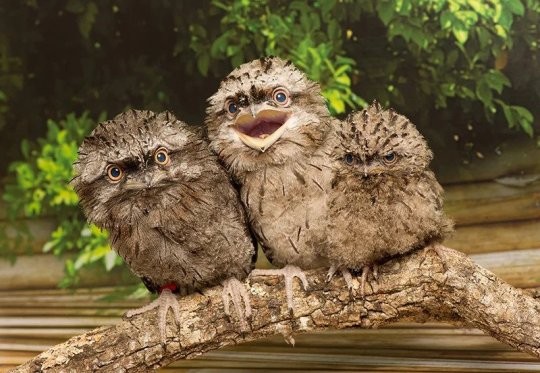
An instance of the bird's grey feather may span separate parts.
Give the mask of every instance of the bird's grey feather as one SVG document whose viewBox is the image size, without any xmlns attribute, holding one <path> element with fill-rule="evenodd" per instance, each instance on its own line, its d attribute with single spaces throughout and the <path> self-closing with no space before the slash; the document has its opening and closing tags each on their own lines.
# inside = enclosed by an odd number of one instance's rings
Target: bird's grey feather
<svg viewBox="0 0 540 373">
<path fill-rule="evenodd" d="M 202 136 L 168 112 L 157 114 L 147 111 L 131 110 L 101 124 L 81 144 L 73 185 L 80 198 L 80 203 L 89 221 L 109 231 L 111 244 L 135 274 L 142 278 L 150 289 L 155 290 L 166 284 L 174 284 L 185 293 L 216 284 L 232 276 L 243 280 L 251 270 L 254 248 L 248 231 L 246 219 L 237 194 L 228 176 Z M 115 184 L 108 179 L 106 169 L 109 164 L 119 165 L 124 171 L 124 178 Z M 169 165 L 158 165 L 153 158 L 154 151 L 162 147 L 167 148 L 170 159 Z M 128 180 L 138 180 L 144 187 L 131 189 L 126 187 Z"/>
<path fill-rule="evenodd" d="M 407 118 L 390 110 L 384 110 L 376 102 L 367 109 L 352 114 L 335 129 L 332 169 L 336 172 L 329 203 L 328 230 L 329 245 L 325 254 L 334 266 L 359 269 L 390 257 L 410 251 L 441 240 L 452 230 L 452 223 L 443 212 L 443 190 L 428 167 L 433 155 L 424 138 Z M 384 157 L 392 153 L 395 157 L 390 163 Z"/>
<path fill-rule="evenodd" d="M 250 224 L 270 261 L 279 266 L 290 264 L 306 268 L 318 267 L 325 264 L 324 258 L 319 255 L 319 247 L 325 239 L 326 213 L 326 199 L 331 183 L 331 173 L 328 163 L 326 141 L 331 129 L 330 116 L 318 84 L 311 81 L 291 63 L 275 57 L 268 57 L 241 65 L 222 81 L 218 91 L 209 100 L 206 123 L 212 148 L 239 183 L 241 199 L 248 213 Z M 287 109 L 291 116 L 285 124 L 287 128 L 283 135 L 264 153 L 246 146 L 232 129 L 235 117 L 226 112 L 225 103 L 234 98 L 241 109 L 262 103 L 275 106 L 270 93 L 277 87 L 284 87 L 290 92 L 291 102 Z"/>
</svg>

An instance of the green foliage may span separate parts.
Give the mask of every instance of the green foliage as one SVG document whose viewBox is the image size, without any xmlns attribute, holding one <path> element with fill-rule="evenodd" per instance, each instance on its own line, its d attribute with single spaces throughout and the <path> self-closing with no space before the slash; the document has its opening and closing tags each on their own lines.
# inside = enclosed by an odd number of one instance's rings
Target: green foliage
<svg viewBox="0 0 540 373">
<path fill-rule="evenodd" d="M 525 16 L 525 8 L 519 0 L 466 1 L 462 0 L 437 1 L 427 0 L 417 1 L 399 0 L 387 0 L 377 2 L 377 14 L 388 30 L 388 39 L 397 49 L 398 39 L 405 41 L 406 52 L 417 61 L 418 75 L 414 82 L 418 84 L 423 94 L 434 98 L 435 108 L 446 108 L 448 99 L 457 98 L 465 102 L 478 102 L 482 104 L 486 119 L 491 122 L 499 109 L 503 110 L 509 128 L 520 126 L 528 135 L 533 136 L 533 114 L 524 107 L 507 103 L 503 97 L 503 90 L 512 86 L 511 81 L 503 71 L 503 59 L 507 58 L 508 51 L 512 49 L 515 39 L 512 28 L 515 18 Z M 530 13 L 538 20 L 539 12 L 530 1 Z M 529 47 L 538 53 L 536 41 L 531 40 Z M 530 35 L 520 35 L 525 38 Z M 393 94 L 399 94 L 397 89 Z"/>
<path fill-rule="evenodd" d="M 207 75 L 211 62 L 229 60 L 234 67 L 247 61 L 267 55 L 277 55 L 291 60 L 313 80 L 320 82 L 332 113 L 340 114 L 345 112 L 347 106 L 353 109 L 367 104 L 351 91 L 351 75 L 354 71 L 355 64 L 354 60 L 345 56 L 343 48 L 343 32 L 332 12 L 338 2 L 329 0 L 315 2 L 295 1 L 274 6 L 263 0 L 226 2 L 214 0 L 210 3 L 216 9 L 223 12 L 219 29 L 210 35 L 204 23 L 195 23 L 192 29 L 195 35 L 192 39 L 190 46 L 196 53 L 198 71 L 203 75 Z"/>
<path fill-rule="evenodd" d="M 73 254 L 66 261 L 66 276 L 60 285 L 64 287 L 76 284 L 78 271 L 84 266 L 98 262 L 102 262 L 107 272 L 122 261 L 108 246 L 108 234 L 95 226 L 87 224 L 78 206 L 78 197 L 69 183 L 73 176 L 72 164 L 76 159 L 79 145 L 84 138 L 94 127 L 96 122 L 89 117 L 87 112 L 79 117 L 71 114 L 58 123 L 51 120 L 47 121 L 47 135 L 34 143 L 23 141 L 22 146 L 23 160 L 11 164 L 10 170 L 15 176 L 14 182 L 7 184 L 3 197 L 8 207 L 8 217 L 13 220 L 22 215 L 29 218 L 44 217 L 55 217 L 59 225 L 52 233 L 50 238 L 43 248 L 43 252 L 51 252 L 57 255 Z M 103 113 L 98 121 L 106 119 Z"/>
</svg>

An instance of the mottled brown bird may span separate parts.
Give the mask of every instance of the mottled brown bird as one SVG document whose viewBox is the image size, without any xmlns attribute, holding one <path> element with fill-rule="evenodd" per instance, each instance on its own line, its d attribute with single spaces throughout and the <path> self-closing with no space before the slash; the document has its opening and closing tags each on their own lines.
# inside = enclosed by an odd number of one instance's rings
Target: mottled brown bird
<svg viewBox="0 0 540 373">
<path fill-rule="evenodd" d="M 228 314 L 230 296 L 238 313 L 243 327 L 251 312 L 247 290 L 239 280 L 245 279 L 252 268 L 254 249 L 239 198 L 227 175 L 201 135 L 168 112 L 158 114 L 148 111 L 131 110 L 99 125 L 83 142 L 79 150 L 79 158 L 75 165 L 76 175 L 73 184 L 89 222 L 109 231 L 111 244 L 133 272 L 142 279 L 149 290 L 161 293 L 157 300 L 141 309 L 129 312 L 128 316 L 158 307 L 160 334 L 165 339 L 167 311 L 171 308 L 178 324 L 180 320 L 178 301 L 173 293 L 186 294 L 223 282 L 225 310 Z"/>
<path fill-rule="evenodd" d="M 352 114 L 337 127 L 333 152 L 333 168 L 336 174 L 329 204 L 329 243 L 327 255 L 333 266 L 331 271 L 344 268 L 362 270 L 362 294 L 369 269 L 380 261 L 428 245 L 440 242 L 452 229 L 452 224 L 443 211 L 443 190 L 429 167 L 432 153 L 423 137 L 407 118 L 390 110 L 382 110 L 379 104 L 374 103 L 367 109 Z"/>
<path fill-rule="evenodd" d="M 291 63 L 275 57 L 268 57 L 241 65 L 222 81 L 218 91 L 209 100 L 206 123 L 211 146 L 234 176 L 241 188 L 241 199 L 248 213 L 250 224 L 267 257 L 276 266 L 285 266 L 280 270 L 255 270 L 252 275 L 284 275 L 287 294 L 288 306 L 292 311 L 292 281 L 294 277 L 300 278 L 307 289 L 307 279 L 301 270 L 328 265 L 319 253 L 321 242 L 325 240 L 326 212 L 326 196 L 330 186 L 331 176 L 325 144 L 330 131 L 330 116 L 318 84 L 311 81 Z"/>
</svg>

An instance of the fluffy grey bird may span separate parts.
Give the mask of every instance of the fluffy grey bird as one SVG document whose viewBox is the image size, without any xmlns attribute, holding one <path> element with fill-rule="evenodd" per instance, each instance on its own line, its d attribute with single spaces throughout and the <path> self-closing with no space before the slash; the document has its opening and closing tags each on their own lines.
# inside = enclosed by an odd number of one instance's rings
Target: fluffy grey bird
<svg viewBox="0 0 540 373">
<path fill-rule="evenodd" d="M 311 81 L 291 63 L 275 57 L 268 57 L 241 65 L 222 81 L 218 90 L 209 100 L 206 123 L 211 146 L 239 183 L 241 190 L 241 199 L 248 213 L 250 224 L 267 257 L 274 265 L 284 267 L 279 270 L 255 270 L 252 275 L 284 275 L 289 310 L 292 310 L 292 279 L 297 276 L 303 283 L 305 289 L 308 285 L 307 280 L 301 269 L 317 268 L 328 264 L 320 254 L 320 246 L 325 239 L 326 213 L 326 196 L 330 188 L 331 176 L 325 144 L 330 131 L 330 116 L 318 84 Z"/>
<path fill-rule="evenodd" d="M 156 114 L 152 112 L 131 110 L 97 126 L 90 136 L 85 139 L 80 147 L 78 160 L 75 164 L 76 176 L 73 183 L 88 221 L 109 231 L 111 245 L 136 275 L 140 277 L 149 290 L 160 294 L 159 298 L 143 308 L 128 313 L 128 317 L 158 307 L 160 334 L 165 339 L 167 311 L 171 307 L 177 323 L 180 323 L 178 302 L 174 293 L 188 293 L 221 283 L 224 287 L 224 311 L 229 312 L 229 298 L 231 298 L 244 328 L 251 311 L 248 293 L 241 280 L 245 279 L 252 268 L 252 259 L 255 253 L 239 198 L 228 177 L 200 134 L 167 112 Z"/>
<path fill-rule="evenodd" d="M 333 167 L 335 174 L 329 205 L 329 243 L 326 254 L 333 265 L 329 276 L 337 268 L 362 270 L 361 290 L 363 295 L 366 278 L 370 267 L 385 259 L 428 245 L 440 242 L 452 229 L 452 223 L 443 213 L 443 190 L 429 167 L 432 153 L 423 137 L 407 118 L 390 110 L 382 110 L 379 104 L 375 103 L 367 109 L 352 114 L 337 127 L 333 152 Z"/>
</svg>

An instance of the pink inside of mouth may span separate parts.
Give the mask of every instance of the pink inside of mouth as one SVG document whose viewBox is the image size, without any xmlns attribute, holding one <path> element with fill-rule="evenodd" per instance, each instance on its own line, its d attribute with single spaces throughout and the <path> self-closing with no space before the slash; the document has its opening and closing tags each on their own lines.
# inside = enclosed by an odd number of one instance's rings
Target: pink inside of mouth
<svg viewBox="0 0 540 373">
<path fill-rule="evenodd" d="M 248 136 L 256 138 L 265 138 L 269 136 L 279 129 L 286 121 L 286 116 L 280 118 L 264 119 L 258 119 L 249 124 L 246 124 L 235 127 L 238 131 Z"/>
</svg>

